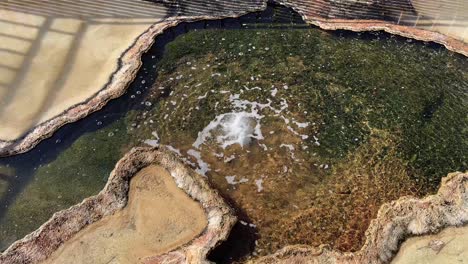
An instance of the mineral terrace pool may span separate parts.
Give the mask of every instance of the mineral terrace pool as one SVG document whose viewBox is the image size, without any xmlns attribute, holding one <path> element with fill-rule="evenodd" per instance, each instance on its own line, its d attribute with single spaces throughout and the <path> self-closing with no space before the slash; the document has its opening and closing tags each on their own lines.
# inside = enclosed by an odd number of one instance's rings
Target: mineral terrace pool
<svg viewBox="0 0 468 264">
<path fill-rule="evenodd" d="M 436 191 L 443 176 L 450 172 L 466 170 L 468 157 L 468 70 L 468 60 L 437 45 L 419 42 L 382 33 L 328 32 L 303 24 L 295 12 L 276 6 L 262 13 L 218 21 L 184 23 L 157 37 L 156 44 L 143 56 L 143 65 L 126 95 L 110 103 L 102 110 L 76 123 L 64 127 L 29 153 L 0 159 L 0 190 L 1 198 L 0 221 L 0 244 L 2 249 L 37 228 L 55 212 L 68 207 L 101 190 L 118 159 L 133 146 L 164 146 L 175 153 L 190 166 L 206 177 L 237 211 L 240 218 L 239 229 L 248 230 L 244 247 L 252 248 L 252 253 L 239 259 L 269 254 L 288 244 L 328 245 L 343 251 L 356 251 L 364 244 L 364 232 L 382 204 L 406 195 L 423 196 Z M 232 249 L 215 258 L 220 262 L 229 262 Z"/>
</svg>

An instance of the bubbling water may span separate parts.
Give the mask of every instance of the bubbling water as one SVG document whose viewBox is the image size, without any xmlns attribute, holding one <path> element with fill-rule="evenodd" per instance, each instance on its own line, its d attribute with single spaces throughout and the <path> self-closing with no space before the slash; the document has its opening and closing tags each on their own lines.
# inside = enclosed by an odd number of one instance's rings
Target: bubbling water
<svg viewBox="0 0 468 264">
<path fill-rule="evenodd" d="M 223 134 L 217 137 L 217 141 L 224 149 L 229 146 L 234 144 L 238 144 L 242 147 L 250 144 L 253 139 L 259 139 L 263 138 L 258 120 L 258 116 L 254 113 L 239 112 L 241 113 L 231 113 L 225 116 L 221 121 L 220 125 L 222 129 Z"/>
<path fill-rule="evenodd" d="M 269 104 L 260 104 L 256 102 L 252 102 L 245 100 L 240 100 L 238 95 L 230 96 L 230 101 L 235 108 L 239 109 L 239 111 L 226 113 L 217 116 L 200 132 L 199 132 L 196 140 L 193 144 L 194 147 L 199 149 L 204 142 L 215 135 L 216 137 L 216 142 L 224 149 L 235 144 L 239 144 L 242 148 L 251 143 L 252 139 L 260 140 L 264 139 L 261 129 L 260 120 L 264 117 L 258 113 L 265 107 L 270 107 Z M 250 112 L 244 111 L 250 107 Z"/>
<path fill-rule="evenodd" d="M 232 112 L 219 115 L 213 120 L 200 132 L 199 132 L 197 140 L 193 143 L 193 147 L 198 148 L 208 139 L 216 135 L 216 142 L 224 149 L 234 144 L 238 144 L 242 147 L 250 144 L 253 138 L 254 139 L 260 140 L 264 138 L 261 131 L 260 119 L 263 118 L 256 111 L 250 112 Z"/>
</svg>

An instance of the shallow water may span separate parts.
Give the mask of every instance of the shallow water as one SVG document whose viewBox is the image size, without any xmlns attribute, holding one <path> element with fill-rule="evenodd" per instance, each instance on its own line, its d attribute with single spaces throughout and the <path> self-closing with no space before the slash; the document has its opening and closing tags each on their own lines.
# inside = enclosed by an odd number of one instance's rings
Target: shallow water
<svg viewBox="0 0 468 264">
<path fill-rule="evenodd" d="M 239 19 L 181 25 L 160 37 L 154 47 L 145 55 L 142 69 L 125 96 L 111 103 L 98 113 L 62 129 L 52 138 L 42 143 L 32 152 L 0 160 L 1 179 L 11 179 L 0 184 L 3 197 L 0 223 L 1 241 L 3 247 L 35 229 L 56 211 L 70 206 L 99 191 L 103 186 L 116 161 L 133 146 L 164 144 L 168 146 L 197 171 L 206 175 L 214 185 L 239 211 L 242 226 L 257 236 L 254 255 L 267 254 L 287 244 L 300 243 L 316 245 L 327 243 L 340 250 L 355 250 L 360 248 L 365 230 L 381 204 L 407 194 L 421 196 L 436 191 L 441 177 L 452 171 L 465 169 L 468 152 L 466 107 L 468 76 L 466 59 L 438 47 L 382 34 L 329 33 L 297 23 L 297 16 L 284 16 L 284 9 L 269 9 L 263 16 L 251 15 Z M 162 45 L 179 36 L 176 40 L 168 44 L 162 57 Z M 226 257 L 217 261 L 228 261 L 229 252 L 225 252 Z M 275 14 L 281 14 L 281 20 L 275 19 Z"/>
</svg>

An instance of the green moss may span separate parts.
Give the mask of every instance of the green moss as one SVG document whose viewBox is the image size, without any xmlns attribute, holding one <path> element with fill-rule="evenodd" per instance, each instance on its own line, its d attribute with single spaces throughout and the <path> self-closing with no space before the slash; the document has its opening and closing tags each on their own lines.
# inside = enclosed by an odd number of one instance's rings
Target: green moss
<svg viewBox="0 0 468 264">
<path fill-rule="evenodd" d="M 163 127 L 168 126 L 162 133 L 169 136 L 187 127 L 192 137 L 212 120 L 214 116 L 228 110 L 217 111 L 213 109 L 215 103 L 225 105 L 227 97 L 209 93 L 210 89 L 238 91 L 244 84 L 262 87 L 289 85 L 290 89 L 277 95 L 292 98 L 291 112 L 308 112 L 304 119 L 318 124 L 316 130 L 320 132 L 322 145 L 318 151 L 323 158 L 331 160 L 343 157 L 368 138 L 370 128 L 386 129 L 401 134 L 400 155 L 410 167 L 420 170 L 426 177 L 439 178 L 450 171 L 466 169 L 467 142 L 466 134 L 453 131 L 466 131 L 467 116 L 464 112 L 467 100 L 466 60 L 443 50 L 433 50 L 422 45 L 404 42 L 393 38 L 365 40 L 341 37 L 312 29 L 294 30 L 208 30 L 188 33 L 170 43 L 160 65 L 162 71 L 159 82 L 178 76 L 192 74 L 191 78 L 166 84 L 174 94 L 170 100 L 185 92 L 190 98 L 173 113 L 167 102 L 163 103 L 154 111 L 159 117 L 169 115 L 171 123 L 158 118 Z M 196 97 L 208 92 L 210 98 L 202 102 L 198 111 L 182 122 L 181 117 L 197 104 Z M 269 96 L 269 89 L 242 95 L 244 99 L 264 102 Z M 201 67 L 207 63 L 214 66 L 202 72 Z M 212 73 L 220 73 L 226 77 L 211 78 Z M 250 81 L 251 76 L 261 75 L 260 80 Z M 190 70 L 187 62 L 197 66 L 197 70 Z M 204 84 L 199 88 L 192 87 L 196 82 Z"/>
<path fill-rule="evenodd" d="M 81 137 L 53 161 L 38 168 L 34 171 L 33 180 L 27 184 L 23 191 L 8 209 L 5 216 L 0 223 L 1 247 L 5 247 L 13 241 L 22 237 L 35 229 L 50 218 L 53 213 L 69 207 L 80 202 L 85 198 L 98 193 L 104 186 L 111 171 L 122 154 L 122 147 L 128 140 L 126 129 L 122 122 L 117 122 L 112 125 L 93 133 L 86 134 Z"/>
</svg>

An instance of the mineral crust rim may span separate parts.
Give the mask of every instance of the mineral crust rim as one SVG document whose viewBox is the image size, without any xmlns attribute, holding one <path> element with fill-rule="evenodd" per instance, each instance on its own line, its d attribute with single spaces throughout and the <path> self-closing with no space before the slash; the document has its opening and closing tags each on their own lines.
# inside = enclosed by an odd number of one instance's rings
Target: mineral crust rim
<svg viewBox="0 0 468 264">
<path fill-rule="evenodd" d="M 46 259 L 57 249 L 74 235 L 87 226 L 98 221 L 104 217 L 112 214 L 125 207 L 128 200 L 129 183 L 132 177 L 136 175 L 138 171 L 152 164 L 159 165 L 168 170 L 178 187 L 200 204 L 206 215 L 208 223 L 204 231 L 190 242 L 183 246 L 169 252 L 160 255 L 150 256 L 144 259 L 144 263 L 164 263 L 168 261 L 176 261 L 184 263 L 205 263 L 207 255 L 216 245 L 227 238 L 232 227 L 237 220 L 232 210 L 215 190 L 209 186 L 205 178 L 189 169 L 171 153 L 165 149 L 147 148 L 134 148 L 117 163 L 102 191 L 97 195 L 86 198 L 82 202 L 67 209 L 57 212 L 45 223 L 35 231 L 14 243 L 0 255 L 0 263 L 36 263 Z"/>
<path fill-rule="evenodd" d="M 319 27 L 325 30 L 347 30 L 356 32 L 377 31 L 383 31 L 391 34 L 421 41 L 433 42 L 444 46 L 450 51 L 461 54 L 468 57 L 468 44 L 462 41 L 438 32 L 420 29 L 414 27 L 395 24 L 384 20 L 368 19 L 347 19 L 327 18 L 311 15 L 307 15 L 304 8 L 301 8 L 300 4 L 293 0 L 274 0 L 277 2 L 287 7 L 291 8 L 299 14 L 305 22 Z"/>
<path fill-rule="evenodd" d="M 442 179 L 441 185 L 437 193 L 420 199 L 413 197 L 402 197 L 395 201 L 383 204 L 379 209 L 377 217 L 372 220 L 365 234 L 366 240 L 362 248 L 356 252 L 342 252 L 331 249 L 325 245 L 318 247 L 303 245 L 290 245 L 283 248 L 274 253 L 249 262 L 257 264 L 284 263 L 378 263 L 389 263 L 396 254 L 403 241 L 411 236 L 433 234 L 447 227 L 461 226 L 468 223 L 468 173 L 455 172 L 449 174 Z"/>
</svg>

